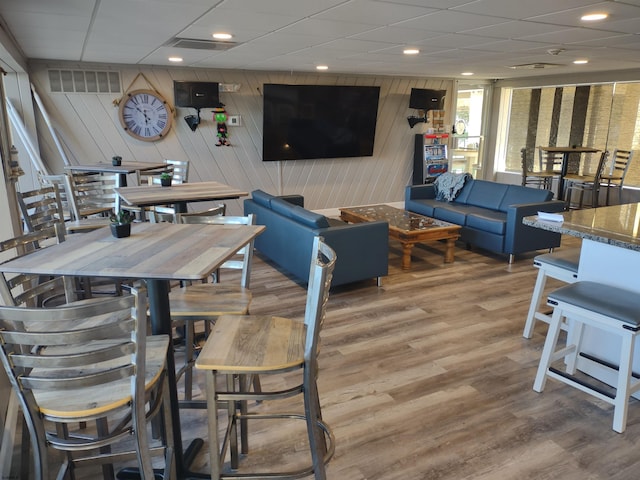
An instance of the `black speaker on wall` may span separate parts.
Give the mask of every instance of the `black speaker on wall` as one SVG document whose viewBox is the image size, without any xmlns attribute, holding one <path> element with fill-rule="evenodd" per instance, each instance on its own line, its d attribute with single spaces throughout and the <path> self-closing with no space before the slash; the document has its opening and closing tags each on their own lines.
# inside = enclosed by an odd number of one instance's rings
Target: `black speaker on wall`
<svg viewBox="0 0 640 480">
<path fill-rule="evenodd" d="M 176 107 L 189 107 L 198 109 L 205 108 L 211 108 L 215 107 L 220 103 L 219 96 L 219 83 L 217 82 L 174 81 L 174 102 Z"/>
<path fill-rule="evenodd" d="M 427 111 L 432 110 L 443 110 L 446 93 L 446 90 L 436 90 L 412 88 L 409 103 L 409 108 Z"/>
</svg>

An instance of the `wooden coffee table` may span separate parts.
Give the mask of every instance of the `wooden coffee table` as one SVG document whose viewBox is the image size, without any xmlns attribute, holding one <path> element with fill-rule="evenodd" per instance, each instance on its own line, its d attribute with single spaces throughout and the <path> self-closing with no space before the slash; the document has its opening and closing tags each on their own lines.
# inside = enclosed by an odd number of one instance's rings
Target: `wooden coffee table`
<svg viewBox="0 0 640 480">
<path fill-rule="evenodd" d="M 411 268 L 411 250 L 416 243 L 437 240 L 446 240 L 446 249 L 444 259 L 444 263 L 450 263 L 454 261 L 454 253 L 455 241 L 460 237 L 460 226 L 421 215 L 384 204 L 354 207 L 340 208 L 341 220 L 354 223 L 384 220 L 389 223 L 389 237 L 399 240 L 403 247 L 402 269 L 407 270 Z"/>
</svg>

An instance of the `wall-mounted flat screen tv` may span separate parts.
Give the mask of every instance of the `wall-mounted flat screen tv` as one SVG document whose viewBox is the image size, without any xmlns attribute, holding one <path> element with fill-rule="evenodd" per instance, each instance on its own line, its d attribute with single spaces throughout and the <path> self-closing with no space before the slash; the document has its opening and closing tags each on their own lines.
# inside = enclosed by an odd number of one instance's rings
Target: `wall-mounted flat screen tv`
<svg viewBox="0 0 640 480">
<path fill-rule="evenodd" d="M 263 128 L 263 161 L 269 161 L 372 156 L 377 118 L 379 95 L 379 86 L 344 86 L 265 84 L 263 92 L 264 107 Z"/>
<path fill-rule="evenodd" d="M 437 90 L 412 88 L 410 93 L 409 108 L 428 111 L 429 110 L 443 110 L 446 90 Z"/>
<path fill-rule="evenodd" d="M 219 97 L 219 86 L 218 82 L 177 81 L 174 81 L 174 102 L 176 107 L 207 108 L 217 107 L 220 102 Z"/>
</svg>

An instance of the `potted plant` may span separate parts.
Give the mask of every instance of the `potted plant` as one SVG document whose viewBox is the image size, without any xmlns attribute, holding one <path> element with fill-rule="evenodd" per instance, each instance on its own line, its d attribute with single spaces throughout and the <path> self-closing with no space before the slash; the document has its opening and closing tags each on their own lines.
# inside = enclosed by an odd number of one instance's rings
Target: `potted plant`
<svg viewBox="0 0 640 480">
<path fill-rule="evenodd" d="M 113 156 L 112 159 L 112 165 L 115 166 L 120 166 L 122 162 L 122 157 L 120 156 Z"/>
<path fill-rule="evenodd" d="M 160 176 L 161 185 L 164 186 L 171 186 L 172 180 L 172 175 L 168 172 L 163 172 Z"/>
<path fill-rule="evenodd" d="M 110 226 L 111 230 L 113 236 L 117 238 L 121 238 L 130 236 L 131 228 L 131 224 L 135 217 L 134 213 L 124 210 L 122 210 L 116 214 L 112 214 L 110 218 L 111 222 Z"/>
</svg>

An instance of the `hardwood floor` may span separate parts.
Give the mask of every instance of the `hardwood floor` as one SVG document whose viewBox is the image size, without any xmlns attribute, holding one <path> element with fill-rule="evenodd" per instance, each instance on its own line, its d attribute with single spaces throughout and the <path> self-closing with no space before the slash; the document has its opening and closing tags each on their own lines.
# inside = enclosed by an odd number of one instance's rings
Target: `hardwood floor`
<svg viewBox="0 0 640 480">
<path fill-rule="evenodd" d="M 551 380 L 541 395 L 531 389 L 547 326 L 539 322 L 530 341 L 521 336 L 537 270 L 532 265 L 533 254 L 519 257 L 514 265 L 508 265 L 506 257 L 466 250 L 458 243 L 455 263 L 443 264 L 444 244 L 415 247 L 410 271 L 401 271 L 401 244 L 391 242 L 390 272 L 379 289 L 373 280 L 334 289 L 330 296 L 322 339 L 319 386 L 324 419 L 332 426 L 336 439 L 336 453 L 328 468 L 328 479 L 351 480 L 573 479 L 636 479 L 640 474 L 637 447 L 640 430 L 640 405 L 634 400 L 630 404 L 627 431 L 619 435 L 612 430 L 612 406 Z M 257 255 L 254 259 L 252 313 L 302 317 L 306 290 Z M 244 469 L 263 459 L 275 465 L 294 463 L 303 456 L 306 443 L 301 425 L 279 428 L 251 425 L 251 454 L 240 463 Z M 195 436 L 206 437 L 206 416 L 204 410 L 181 411 L 185 444 Z M 205 447 L 197 457 L 192 469 L 206 472 L 209 459 Z M 580 245 L 576 239 L 565 238 L 562 248 Z M 265 389 L 273 381 L 263 378 Z M 561 284 L 550 280 L 549 289 Z"/>
</svg>

